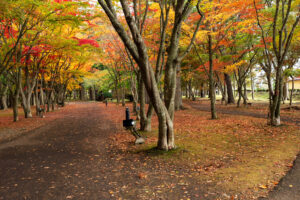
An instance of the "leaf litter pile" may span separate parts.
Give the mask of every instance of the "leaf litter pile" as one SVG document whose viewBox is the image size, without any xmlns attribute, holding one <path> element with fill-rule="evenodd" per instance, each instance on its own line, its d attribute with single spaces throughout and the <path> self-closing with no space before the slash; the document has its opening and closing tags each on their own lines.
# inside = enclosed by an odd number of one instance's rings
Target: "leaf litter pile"
<svg viewBox="0 0 300 200">
<path fill-rule="evenodd" d="M 277 185 L 280 180 L 292 166 L 292 163 L 300 149 L 300 134 L 299 127 L 291 123 L 286 123 L 279 127 L 272 127 L 267 125 L 267 119 L 245 116 L 218 114 L 219 120 L 209 120 L 210 113 L 206 112 L 198 111 L 190 106 L 185 105 L 187 109 L 175 112 L 175 142 L 178 148 L 168 152 L 163 152 L 155 149 L 157 138 L 157 117 L 154 116 L 152 122 L 152 131 L 149 133 L 143 132 L 142 135 L 147 138 L 146 144 L 134 146 L 133 142 L 135 138 L 121 127 L 122 121 L 125 117 L 124 109 L 119 106 L 110 104 L 107 114 L 115 123 L 119 128 L 120 132 L 112 137 L 112 145 L 128 156 L 136 154 L 149 160 L 148 162 L 162 162 L 162 165 L 172 166 L 176 171 L 167 171 L 168 174 L 175 177 L 182 177 L 182 181 L 177 184 L 196 188 L 199 186 L 206 188 L 204 197 L 210 199 L 255 199 L 259 197 L 264 196 Z M 151 176 L 146 174 L 140 174 L 141 178 L 151 179 Z M 196 190 L 191 197 L 194 198 L 198 197 Z M 127 105 L 132 109 L 131 105 Z"/>
</svg>

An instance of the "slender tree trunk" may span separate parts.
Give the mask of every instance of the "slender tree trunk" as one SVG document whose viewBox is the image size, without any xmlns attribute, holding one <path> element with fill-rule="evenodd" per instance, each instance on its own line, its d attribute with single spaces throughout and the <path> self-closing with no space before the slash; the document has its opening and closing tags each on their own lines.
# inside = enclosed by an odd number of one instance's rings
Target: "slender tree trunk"
<svg viewBox="0 0 300 200">
<path fill-rule="evenodd" d="M 186 95 L 185 93 L 186 99 L 189 99 L 188 86 L 188 84 L 186 82 L 185 91 Z"/>
<path fill-rule="evenodd" d="M 40 83 L 40 104 L 45 108 L 44 89 L 43 88 L 44 80 L 44 76 L 42 73 L 42 77 Z"/>
<path fill-rule="evenodd" d="M 202 98 L 204 98 L 205 97 L 204 84 L 205 83 L 201 83 L 200 96 Z"/>
<path fill-rule="evenodd" d="M 252 100 L 256 99 L 254 97 L 254 78 L 252 74 L 251 75 L 251 92 Z"/>
<path fill-rule="evenodd" d="M 133 97 L 133 111 L 136 115 L 137 116 L 136 120 L 140 120 L 140 115 L 138 107 L 138 103 L 139 99 L 138 98 L 137 83 L 136 81 L 137 77 L 132 74 L 131 75 L 131 93 Z"/>
<path fill-rule="evenodd" d="M 125 88 L 123 85 L 121 89 L 122 91 L 122 106 L 125 107 Z"/>
<path fill-rule="evenodd" d="M 21 86 L 22 76 L 22 72 L 21 68 L 18 68 L 16 84 L 16 88 L 14 93 L 12 97 L 13 97 L 13 121 L 15 122 L 19 121 L 18 111 L 18 107 L 19 97 Z"/>
<path fill-rule="evenodd" d="M 51 97 L 49 98 L 51 98 L 51 102 L 52 110 L 53 112 L 55 110 L 55 106 L 57 99 L 57 95 L 55 95 L 56 92 L 55 91 L 51 93 Z"/>
<path fill-rule="evenodd" d="M 282 100 L 283 98 L 283 104 L 284 102 L 284 101 L 289 99 L 289 93 L 288 86 L 288 82 L 286 82 L 288 81 L 284 82 L 283 87 L 283 96 Z"/>
<path fill-rule="evenodd" d="M 35 81 L 37 82 L 35 88 L 35 92 L 36 106 L 36 116 L 39 116 L 40 114 L 40 108 L 41 110 L 40 105 L 39 95 L 38 88 L 38 80 Z"/>
<path fill-rule="evenodd" d="M 138 89 L 139 93 L 140 109 L 140 130 L 143 131 L 149 131 L 151 130 L 151 117 L 149 122 L 149 120 L 148 120 L 145 108 L 145 88 L 144 83 L 141 77 L 141 75 L 139 75 L 138 80 L 139 80 Z M 150 125 L 149 123 L 150 121 Z M 150 127 L 150 130 L 149 129 Z"/>
<path fill-rule="evenodd" d="M 73 90 L 73 99 L 76 100 L 77 98 L 77 90 Z"/>
<path fill-rule="evenodd" d="M 179 64 L 177 67 L 176 82 L 176 88 L 175 103 L 175 110 L 180 110 L 182 107 L 182 97 L 181 82 L 181 67 Z"/>
<path fill-rule="evenodd" d="M 46 94 L 47 98 L 47 112 L 50 112 L 51 102 L 52 100 L 51 99 L 52 91 L 47 91 L 48 94 Z"/>
<path fill-rule="evenodd" d="M 212 43 L 212 38 L 210 34 L 208 36 L 208 43 L 209 61 L 209 88 L 210 94 L 211 112 L 211 118 L 213 119 L 217 119 L 217 116 L 215 106 L 216 97 L 215 90 L 215 83 L 213 75 L 213 60 Z"/>
<path fill-rule="evenodd" d="M 243 102 L 244 105 L 247 105 L 247 99 L 248 101 L 247 94 L 247 89 L 246 80 L 244 80 L 244 85 L 243 83 L 244 89 Z"/>
<path fill-rule="evenodd" d="M 240 107 L 240 103 L 242 98 L 242 87 L 238 82 L 238 96 L 237 107 Z"/>
<path fill-rule="evenodd" d="M 289 105 L 291 109 L 292 106 L 293 99 L 294 87 L 294 78 L 292 75 L 291 79 L 292 77 L 292 86 L 290 94 L 290 100 Z"/>
</svg>

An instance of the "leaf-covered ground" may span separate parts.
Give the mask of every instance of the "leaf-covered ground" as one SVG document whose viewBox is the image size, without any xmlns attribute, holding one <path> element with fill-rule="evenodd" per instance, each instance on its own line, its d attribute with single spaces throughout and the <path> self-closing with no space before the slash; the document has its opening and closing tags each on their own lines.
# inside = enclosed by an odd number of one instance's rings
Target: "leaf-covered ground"
<svg viewBox="0 0 300 200">
<path fill-rule="evenodd" d="M 219 114 L 219 120 L 209 120 L 209 113 L 185 104 L 187 109 L 177 112 L 175 116 L 176 142 L 178 149 L 167 152 L 163 152 L 155 150 L 157 134 L 157 118 L 153 117 L 153 131 L 149 133 L 141 133 L 148 138 L 146 144 L 134 146 L 134 139 L 122 126 L 122 121 L 125 117 L 125 108 L 111 103 L 107 108 L 104 103 L 77 103 L 69 105 L 61 110 L 50 114 L 45 119 L 33 118 L 31 124 L 24 119 L 14 125 L 20 123 L 26 130 L 33 123 L 39 124 L 39 128 L 34 128 L 30 131 L 24 132 L 24 136 L 10 142 L 0 145 L 0 199 L 254 199 L 265 194 L 277 184 L 280 179 L 292 166 L 292 162 L 300 149 L 300 140 L 299 127 L 289 123 L 277 128 L 267 126 L 267 120 L 260 118 L 226 114 Z M 205 102 L 196 102 L 203 105 L 210 106 Z M 6 124 L 6 129 L 12 125 Z"/>
<path fill-rule="evenodd" d="M 176 143 L 179 148 L 173 152 L 164 153 L 153 150 L 156 143 L 157 129 L 150 133 L 144 133 L 148 138 L 147 144 L 135 147 L 128 147 L 130 151 L 145 154 L 155 160 L 166 160 L 177 164 L 188 170 L 188 174 L 200 181 L 200 185 L 208 185 L 208 190 L 206 195 L 218 197 L 222 199 L 229 196 L 241 199 L 248 199 L 255 198 L 266 195 L 268 191 L 272 189 L 292 166 L 292 163 L 300 149 L 300 133 L 298 124 L 300 117 L 298 111 L 283 111 L 282 115 L 287 119 L 281 127 L 271 127 L 267 125 L 267 120 L 261 117 L 267 115 L 267 109 L 266 105 L 251 106 L 250 108 L 238 108 L 229 105 L 227 114 L 218 113 L 219 120 L 209 120 L 210 112 L 200 111 L 197 106 L 198 105 L 209 110 L 209 103 L 205 101 L 191 103 L 186 101 L 185 107 L 188 109 L 176 112 L 175 117 Z M 226 106 L 220 106 L 217 108 L 225 110 Z M 158 121 L 154 120 L 154 128 Z M 243 115 L 238 114 L 243 111 Z M 121 147 L 122 143 L 117 145 Z"/>
</svg>

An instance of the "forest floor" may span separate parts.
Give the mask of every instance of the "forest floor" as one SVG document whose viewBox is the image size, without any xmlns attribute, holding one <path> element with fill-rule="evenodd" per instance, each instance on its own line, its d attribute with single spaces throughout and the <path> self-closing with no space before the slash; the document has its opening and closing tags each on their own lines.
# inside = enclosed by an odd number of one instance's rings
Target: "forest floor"
<svg viewBox="0 0 300 200">
<path fill-rule="evenodd" d="M 157 117 L 153 117 L 153 131 L 149 133 L 142 133 L 147 139 L 145 145 L 134 145 L 134 137 L 122 128 L 122 121 L 125 117 L 124 108 L 111 103 L 107 108 L 103 103 L 80 102 L 71 103 L 61 110 L 47 114 L 45 118 L 21 119 L 18 123 L 4 122 L 7 116 L 0 112 L 0 144 L 0 199 L 175 199 L 256 199 L 265 195 L 277 185 L 286 172 L 293 167 L 293 162 L 300 149 L 300 137 L 299 128 L 295 121 L 287 122 L 282 126 L 276 128 L 267 126 L 267 119 L 250 116 L 219 113 L 219 120 L 210 120 L 208 111 L 200 111 L 194 107 L 201 104 L 209 108 L 208 102 L 204 101 L 196 102 L 185 102 L 186 109 L 176 112 L 175 119 L 176 138 L 177 150 L 166 152 L 159 151 L 154 148 L 157 140 Z M 6 129 L 16 133 L 8 142 L 7 136 L 1 141 L 1 135 Z M 286 116 L 298 120 L 298 112 L 284 111 Z M 265 108 L 250 107 L 248 112 L 259 112 Z M 230 105 L 231 110 L 238 110 Z M 290 189 L 297 188 L 292 185 Z"/>
</svg>

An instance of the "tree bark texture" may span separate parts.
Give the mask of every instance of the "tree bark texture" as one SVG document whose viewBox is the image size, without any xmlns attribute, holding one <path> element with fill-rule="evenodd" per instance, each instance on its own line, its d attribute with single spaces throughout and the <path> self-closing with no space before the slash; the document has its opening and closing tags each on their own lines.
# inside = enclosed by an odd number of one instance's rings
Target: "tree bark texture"
<svg viewBox="0 0 300 200">
<path fill-rule="evenodd" d="M 234 104 L 235 102 L 234 94 L 233 93 L 233 89 L 232 85 L 231 78 L 228 74 L 225 73 L 224 75 L 225 77 L 225 81 L 227 88 L 227 96 L 228 100 L 227 103 L 230 104 Z"/>
<path fill-rule="evenodd" d="M 208 36 L 208 43 L 209 61 L 209 88 L 210 94 L 211 112 L 211 119 L 217 119 L 217 116 L 215 106 L 216 97 L 215 90 L 215 83 L 213 75 L 213 60 L 212 43 L 212 38 L 210 34 Z"/>
</svg>

